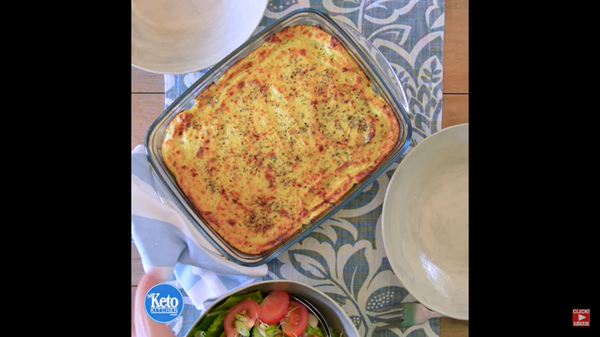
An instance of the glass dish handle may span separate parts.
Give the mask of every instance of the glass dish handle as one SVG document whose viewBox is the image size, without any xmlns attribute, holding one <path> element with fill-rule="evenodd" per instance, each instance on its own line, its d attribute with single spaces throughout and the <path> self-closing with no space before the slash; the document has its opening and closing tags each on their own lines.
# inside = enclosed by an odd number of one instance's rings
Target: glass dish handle
<svg viewBox="0 0 600 337">
<path fill-rule="evenodd" d="M 407 100 L 404 89 L 393 68 L 385 57 L 365 36 L 349 25 L 334 17 L 330 17 L 333 19 L 350 35 L 351 35 L 358 44 L 364 54 L 369 57 L 375 67 L 377 67 L 380 72 L 385 78 L 386 82 L 390 84 L 390 88 L 401 103 L 407 113 L 409 112 Z"/>
</svg>

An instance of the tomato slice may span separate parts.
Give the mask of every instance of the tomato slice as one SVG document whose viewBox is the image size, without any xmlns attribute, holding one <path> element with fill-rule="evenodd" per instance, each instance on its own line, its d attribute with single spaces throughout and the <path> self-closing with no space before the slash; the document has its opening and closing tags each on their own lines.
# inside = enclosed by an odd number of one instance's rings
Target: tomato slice
<svg viewBox="0 0 600 337">
<path fill-rule="evenodd" d="M 285 291 L 279 290 L 275 290 L 268 294 L 263 300 L 260 304 L 260 310 L 258 318 L 263 322 L 269 324 L 275 324 L 279 322 L 285 315 L 287 313 L 288 307 L 290 301 L 289 296 Z"/>
<path fill-rule="evenodd" d="M 236 314 L 244 316 L 246 319 L 244 323 L 249 331 L 254 324 L 259 312 L 260 312 L 260 307 L 258 303 L 249 298 L 231 307 L 229 311 L 226 315 L 224 319 L 224 329 L 227 337 L 234 337 L 239 334 L 235 325 L 236 318 L 235 316 Z"/>
<path fill-rule="evenodd" d="M 288 309 L 282 321 L 281 329 L 286 335 L 294 337 L 302 335 L 302 334 L 306 329 L 308 322 L 309 315 L 308 314 L 308 309 L 302 304 L 295 300 L 290 300 L 289 303 Z"/>
</svg>

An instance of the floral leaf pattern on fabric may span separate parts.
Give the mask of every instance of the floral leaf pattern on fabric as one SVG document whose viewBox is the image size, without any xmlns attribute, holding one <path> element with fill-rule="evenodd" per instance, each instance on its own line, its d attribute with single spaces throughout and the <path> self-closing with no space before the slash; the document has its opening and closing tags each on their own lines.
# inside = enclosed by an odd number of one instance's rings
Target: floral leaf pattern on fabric
<svg viewBox="0 0 600 337">
<path fill-rule="evenodd" d="M 315 251 L 302 249 L 298 250 L 290 249 L 289 252 L 290 258 L 290 262 L 296 271 L 309 278 L 316 280 L 325 280 L 330 278 L 331 276 L 328 264 L 325 258 L 319 253 Z"/>
<path fill-rule="evenodd" d="M 357 297 L 359 292 L 366 280 L 364 273 L 361 273 L 362 269 L 366 268 L 367 274 L 369 264 L 364 252 L 364 248 L 357 251 L 350 256 L 346 262 L 344 266 L 343 277 L 346 288 L 350 291 L 355 298 Z M 362 268 L 361 266 L 366 266 Z"/>
</svg>

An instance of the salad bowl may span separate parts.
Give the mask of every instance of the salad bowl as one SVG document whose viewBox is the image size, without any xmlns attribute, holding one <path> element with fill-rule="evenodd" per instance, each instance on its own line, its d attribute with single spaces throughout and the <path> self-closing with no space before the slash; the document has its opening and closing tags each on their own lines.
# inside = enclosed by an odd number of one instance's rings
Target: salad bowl
<svg viewBox="0 0 600 337">
<path fill-rule="evenodd" d="M 212 336 L 211 333 L 219 337 L 224 330 L 222 326 L 224 322 L 228 322 L 227 313 L 231 311 L 230 318 L 241 309 L 236 308 L 244 307 L 251 312 L 250 306 L 244 306 L 244 302 L 250 299 L 260 304 L 267 301 L 267 295 L 276 292 L 286 292 L 289 296 L 289 305 L 293 310 L 287 310 L 286 317 L 291 315 L 291 311 L 300 312 L 291 306 L 293 302 L 300 302 L 307 308 L 307 312 L 314 315 L 319 323 L 317 325 L 324 337 L 359 337 L 358 331 L 344 310 L 331 298 L 316 288 L 299 282 L 287 280 L 269 280 L 251 284 L 225 294 L 213 302 L 196 321 L 187 333 L 185 337 Z M 254 335 L 256 328 L 252 328 L 248 333 L 250 337 L 255 336 L 270 337 L 258 333 Z M 275 326 L 285 331 L 283 327 L 285 323 L 269 322 Z M 307 329 L 313 324 L 309 320 Z M 296 335 L 300 337 L 304 334 L 300 332 Z M 256 326 L 263 322 L 259 319 Z M 234 316 L 245 320 L 238 315 Z"/>
</svg>

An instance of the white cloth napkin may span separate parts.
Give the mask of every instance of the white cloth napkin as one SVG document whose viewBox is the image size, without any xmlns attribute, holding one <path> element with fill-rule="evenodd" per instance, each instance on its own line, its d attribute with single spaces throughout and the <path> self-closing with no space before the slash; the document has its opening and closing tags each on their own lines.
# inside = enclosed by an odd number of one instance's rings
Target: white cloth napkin
<svg viewBox="0 0 600 337">
<path fill-rule="evenodd" d="M 251 267 L 241 266 L 206 251 L 218 252 L 175 206 L 165 198 L 160 199 L 155 189 L 143 145 L 137 145 L 132 152 L 132 211 L 131 215 L 132 229 L 132 239 L 138 249 L 145 273 L 153 267 L 161 268 L 165 279 L 174 275 L 198 310 L 203 310 L 207 304 L 223 294 L 235 288 L 240 287 L 258 280 L 267 274 L 268 270 L 266 265 Z"/>
</svg>

